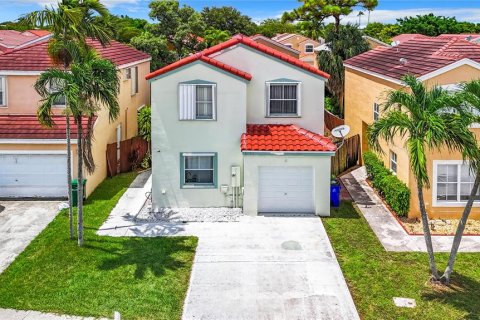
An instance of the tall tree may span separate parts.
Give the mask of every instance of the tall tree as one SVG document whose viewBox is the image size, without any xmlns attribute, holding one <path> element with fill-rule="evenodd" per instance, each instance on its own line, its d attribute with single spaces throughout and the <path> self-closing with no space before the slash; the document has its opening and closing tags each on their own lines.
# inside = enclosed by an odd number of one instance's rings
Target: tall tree
<svg viewBox="0 0 480 320">
<path fill-rule="evenodd" d="M 455 17 L 436 16 L 432 13 L 425 15 L 418 15 L 414 17 L 408 17 L 397 19 L 397 23 L 401 33 L 417 33 L 429 36 L 437 36 L 441 34 L 475 33 L 480 32 L 480 26 L 470 22 L 458 22 Z"/>
<path fill-rule="evenodd" d="M 476 148 L 469 147 L 464 150 L 469 153 L 468 154 L 470 160 L 469 164 L 472 172 L 475 172 L 475 178 L 470 195 L 466 204 L 458 225 L 454 238 L 447 266 L 441 279 L 448 285 L 450 282 L 451 275 L 453 271 L 456 258 L 460 245 L 466 225 L 468 219 L 475 200 L 478 200 L 480 180 L 479 155 L 480 151 Z M 480 120 L 477 115 L 480 110 L 480 80 L 476 80 L 462 84 L 462 89 L 458 95 L 458 101 L 461 107 L 465 108 L 467 112 L 472 112 L 471 118 L 473 122 L 479 122 Z"/>
<path fill-rule="evenodd" d="M 38 110 L 38 116 L 42 124 L 53 125 L 52 114 L 52 107 L 61 96 L 69 100 L 69 107 L 77 125 L 77 141 L 78 201 L 78 242 L 81 247 L 84 241 L 83 234 L 83 184 L 82 186 L 84 168 L 91 174 L 95 169 L 95 164 L 92 155 L 92 140 L 94 117 L 102 108 L 107 108 L 110 121 L 115 120 L 119 114 L 118 96 L 119 88 L 118 73 L 116 67 L 111 61 L 99 58 L 95 54 L 90 52 L 81 61 L 71 64 L 69 70 L 55 68 L 49 69 L 42 73 L 35 84 L 35 88 L 42 98 L 41 104 Z M 86 132 L 83 131 L 83 118 L 87 117 Z M 49 88 L 53 85 L 57 88 L 53 93 Z"/>
<path fill-rule="evenodd" d="M 56 7 L 46 7 L 42 10 L 32 12 L 20 18 L 20 24 L 42 28 L 48 28 L 53 34 L 48 46 L 49 54 L 53 62 L 62 66 L 65 72 L 73 61 L 80 59 L 81 53 L 87 49 L 86 39 L 89 38 L 99 41 L 102 45 L 107 45 L 111 37 L 110 29 L 104 24 L 109 15 L 107 8 L 98 0 L 61 0 Z M 73 239 L 73 210 L 71 180 L 72 180 L 70 130 L 70 114 L 75 115 L 70 107 L 68 96 L 65 103 L 67 158 L 67 179 L 69 206 L 69 214 L 70 238 Z M 78 242 L 83 244 L 83 228 L 80 227 L 82 221 L 78 220 Z M 79 181 L 78 187 L 83 189 L 83 181 Z M 83 202 L 78 205 L 80 210 Z M 44 123 L 52 125 L 51 123 L 46 122 Z M 98 20 L 99 16 L 103 20 Z"/>
<path fill-rule="evenodd" d="M 390 43 L 392 40 L 392 38 L 401 33 L 398 25 L 394 24 L 385 24 L 377 22 L 372 22 L 367 25 L 362 31 L 367 35 L 376 38 L 386 43 Z"/>
<path fill-rule="evenodd" d="M 282 33 L 294 33 L 298 31 L 298 29 L 296 25 L 292 23 L 287 22 L 283 22 L 279 19 L 269 18 L 261 21 L 257 28 L 257 33 L 258 33 L 270 38 Z"/>
<path fill-rule="evenodd" d="M 410 162 L 410 167 L 416 180 L 418 197 L 424 236 L 429 258 L 429 263 L 432 280 L 436 281 L 440 280 L 436 264 L 429 225 L 428 215 L 426 211 L 424 196 L 424 188 L 429 188 L 430 184 L 428 175 L 426 153 L 431 150 L 439 150 L 445 147 L 451 151 L 464 152 L 466 148 L 472 147 L 476 150 L 476 139 L 472 132 L 468 129 L 468 125 L 471 121 L 469 116 L 461 107 L 457 107 L 450 94 L 439 86 L 435 86 L 429 90 L 423 83 L 410 74 L 402 78 L 407 90 L 396 90 L 388 92 L 384 106 L 384 115 L 370 126 L 367 131 L 369 143 L 375 151 L 382 152 L 381 143 L 383 139 L 387 144 L 393 143 L 395 138 L 399 137 L 405 140 L 405 145 L 408 151 Z"/>
<path fill-rule="evenodd" d="M 356 6 L 372 11 L 378 4 L 378 0 L 297 0 L 303 4 L 302 5 L 290 12 L 285 12 L 282 18 L 285 21 L 304 21 L 308 22 L 317 30 L 321 28 L 325 19 L 331 17 L 334 19 L 335 30 L 338 32 L 340 28 L 340 22 L 342 17 L 351 14 Z"/>
<path fill-rule="evenodd" d="M 206 7 L 201 11 L 201 15 L 205 24 L 208 29 L 213 29 L 217 30 L 226 31 L 232 35 L 236 34 L 253 35 L 256 31 L 257 27 L 255 23 L 253 22 L 249 16 L 243 15 L 240 11 L 233 7 L 227 6 L 223 6 L 221 7 Z"/>
<path fill-rule="evenodd" d="M 141 51 L 149 53 L 152 58 L 151 63 L 151 71 L 156 70 L 164 66 L 174 62 L 179 58 L 176 52 L 169 47 L 169 43 L 165 37 L 159 37 L 154 35 L 149 32 L 144 32 L 144 33 L 131 39 L 131 44 L 137 49 Z"/>
<path fill-rule="evenodd" d="M 362 34 L 356 25 L 351 25 L 349 24 L 341 27 L 337 33 L 333 28 L 327 28 L 326 33 L 325 31 L 326 50 L 319 51 L 317 56 L 319 67 L 330 75 L 330 79 L 327 83 L 327 87 L 330 92 L 335 98 L 340 110 L 340 113 L 343 114 L 344 88 L 345 77 L 344 72 L 343 61 L 361 53 L 368 51 L 369 47 L 368 43 L 363 39 Z"/>
<path fill-rule="evenodd" d="M 210 47 L 212 46 L 228 40 L 231 36 L 231 34 L 227 31 L 220 30 L 216 29 L 209 29 L 205 31 L 205 33 L 204 40 L 207 46 Z"/>
</svg>

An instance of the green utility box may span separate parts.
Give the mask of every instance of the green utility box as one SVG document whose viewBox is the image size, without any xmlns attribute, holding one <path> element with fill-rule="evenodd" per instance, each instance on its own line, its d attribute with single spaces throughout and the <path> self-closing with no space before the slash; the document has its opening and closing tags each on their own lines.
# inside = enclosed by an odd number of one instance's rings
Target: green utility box
<svg viewBox="0 0 480 320">
<path fill-rule="evenodd" d="M 72 203 L 73 207 L 76 207 L 78 204 L 78 179 L 73 179 L 71 183 L 72 187 Z M 83 179 L 83 197 L 84 201 L 86 197 L 86 184 L 87 180 L 85 179 Z"/>
</svg>

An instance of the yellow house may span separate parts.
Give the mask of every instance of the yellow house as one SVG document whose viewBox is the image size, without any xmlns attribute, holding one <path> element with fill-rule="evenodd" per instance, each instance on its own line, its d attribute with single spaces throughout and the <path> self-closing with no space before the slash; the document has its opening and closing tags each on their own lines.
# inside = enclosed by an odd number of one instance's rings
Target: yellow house
<svg viewBox="0 0 480 320">
<path fill-rule="evenodd" d="M 271 39 L 282 44 L 299 52 L 299 59 L 304 62 L 308 63 L 308 64 L 313 66 L 318 67 L 317 56 L 317 52 L 315 52 L 315 48 L 322 44 L 325 41 L 319 37 L 320 42 L 309 38 L 304 36 L 300 34 L 288 33 L 280 34 Z"/>
<path fill-rule="evenodd" d="M 47 52 L 48 39 L 16 50 L 0 55 L 0 197 L 45 197 L 49 198 L 66 197 L 67 170 L 65 130 L 64 101 L 54 108 L 56 126 L 51 129 L 41 127 L 36 117 L 40 97 L 33 88 L 34 84 L 41 72 L 53 66 Z M 110 122 L 106 110 L 101 110 L 97 115 L 94 126 L 93 156 L 97 167 L 93 174 L 87 176 L 86 192 L 88 196 L 107 175 L 106 149 L 108 144 L 132 138 L 137 135 L 137 110 L 150 102 L 150 87 L 144 76 L 150 72 L 150 56 L 131 47 L 114 41 L 104 49 L 98 42 L 90 41 L 90 45 L 104 58 L 111 60 L 117 66 L 121 82 L 119 96 L 120 114 L 117 120 Z M 77 176 L 76 161 L 76 143 L 72 140 L 73 171 L 73 178 Z M 76 127 L 72 121 L 72 139 L 76 139 Z"/>
<path fill-rule="evenodd" d="M 419 37 L 392 47 L 379 47 L 345 61 L 345 121 L 351 128 L 351 135 L 359 134 L 361 138 L 361 154 L 368 150 L 366 134 L 367 128 L 382 115 L 381 106 L 388 91 L 405 88 L 400 79 L 407 74 L 414 74 L 429 87 L 439 85 L 452 90 L 460 83 L 480 78 L 480 45 L 475 44 L 458 38 L 440 37 L 435 38 Z M 427 166 L 430 178 L 431 188 L 425 190 L 425 201 L 430 218 L 455 218 L 460 216 L 471 189 L 473 178 L 469 174 L 467 165 L 463 163 L 461 154 L 443 150 L 427 153 Z M 381 154 L 385 165 L 407 184 L 412 192 L 409 217 L 419 217 L 418 198 L 416 194 L 416 182 L 409 167 L 409 157 L 403 141 L 399 138 L 391 145 L 382 144 L 383 154 Z M 472 212 L 471 218 L 480 219 L 480 206 L 475 206 Z M 476 134 L 480 129 L 471 128 Z"/>
</svg>

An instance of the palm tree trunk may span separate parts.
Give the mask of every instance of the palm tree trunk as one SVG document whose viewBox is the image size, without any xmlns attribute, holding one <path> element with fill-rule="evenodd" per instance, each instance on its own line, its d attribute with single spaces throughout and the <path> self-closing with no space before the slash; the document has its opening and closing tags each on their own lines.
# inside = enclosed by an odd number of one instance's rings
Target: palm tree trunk
<svg viewBox="0 0 480 320">
<path fill-rule="evenodd" d="M 71 157 L 71 150 L 70 127 L 70 117 L 67 112 L 66 119 L 66 133 L 67 155 L 67 179 L 68 191 L 69 213 L 69 227 L 70 239 L 74 239 L 73 216 L 73 209 L 72 188 L 71 183 L 72 177 L 71 170 L 72 172 Z"/>
<path fill-rule="evenodd" d="M 454 265 L 465 227 L 473 205 L 475 198 L 476 198 L 480 183 L 480 172 L 477 172 L 473 187 L 467 203 L 465 207 L 461 218 L 458 225 L 454 238 L 449 258 L 448 264 L 446 268 L 444 273 L 441 278 L 445 284 L 449 284 Z"/>
<path fill-rule="evenodd" d="M 335 22 L 335 30 L 337 34 L 338 35 L 340 27 L 340 16 L 336 16 L 338 15 L 334 16 Z"/>
<path fill-rule="evenodd" d="M 78 184 L 77 196 L 78 194 L 77 203 L 78 203 L 77 210 L 77 214 L 78 244 L 81 248 L 84 242 L 83 235 L 83 171 L 82 140 L 83 135 L 82 124 L 82 117 L 77 115 L 77 150 L 78 174 L 77 172 L 78 180 Z"/>
<path fill-rule="evenodd" d="M 423 193 L 423 189 L 419 182 L 417 182 L 417 190 L 420 207 L 421 216 L 424 234 L 427 250 L 429 257 L 429 264 L 432 277 L 434 281 L 439 281 L 438 271 L 436 266 L 433 248 L 432 240 L 430 231 L 429 226 L 428 216 L 426 211 Z"/>
</svg>

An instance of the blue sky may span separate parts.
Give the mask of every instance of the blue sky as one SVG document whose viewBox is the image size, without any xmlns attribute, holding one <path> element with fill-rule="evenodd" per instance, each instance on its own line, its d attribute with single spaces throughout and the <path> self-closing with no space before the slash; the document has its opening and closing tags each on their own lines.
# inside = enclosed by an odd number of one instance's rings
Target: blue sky
<svg viewBox="0 0 480 320">
<path fill-rule="evenodd" d="M 422 14 L 433 12 L 440 15 L 455 16 L 460 20 L 476 22 L 480 22 L 480 6 L 478 0 L 379 0 L 379 5 L 375 11 L 371 14 L 371 21 L 386 22 L 394 22 L 395 18 L 410 15 Z M 230 0 L 181 0 L 181 3 L 189 5 L 200 11 L 205 6 L 233 6 L 257 21 L 272 17 L 278 17 L 285 11 L 290 10 L 298 6 L 297 0 L 238 0 L 234 1 Z M 0 0 L 0 20 L 13 20 L 17 18 L 22 14 L 42 8 L 44 5 L 57 2 L 55 0 Z M 151 0 L 102 0 L 111 10 L 114 14 L 125 14 L 133 17 L 148 18 L 148 4 Z M 343 20 L 351 22 L 357 21 L 356 12 Z"/>
</svg>

